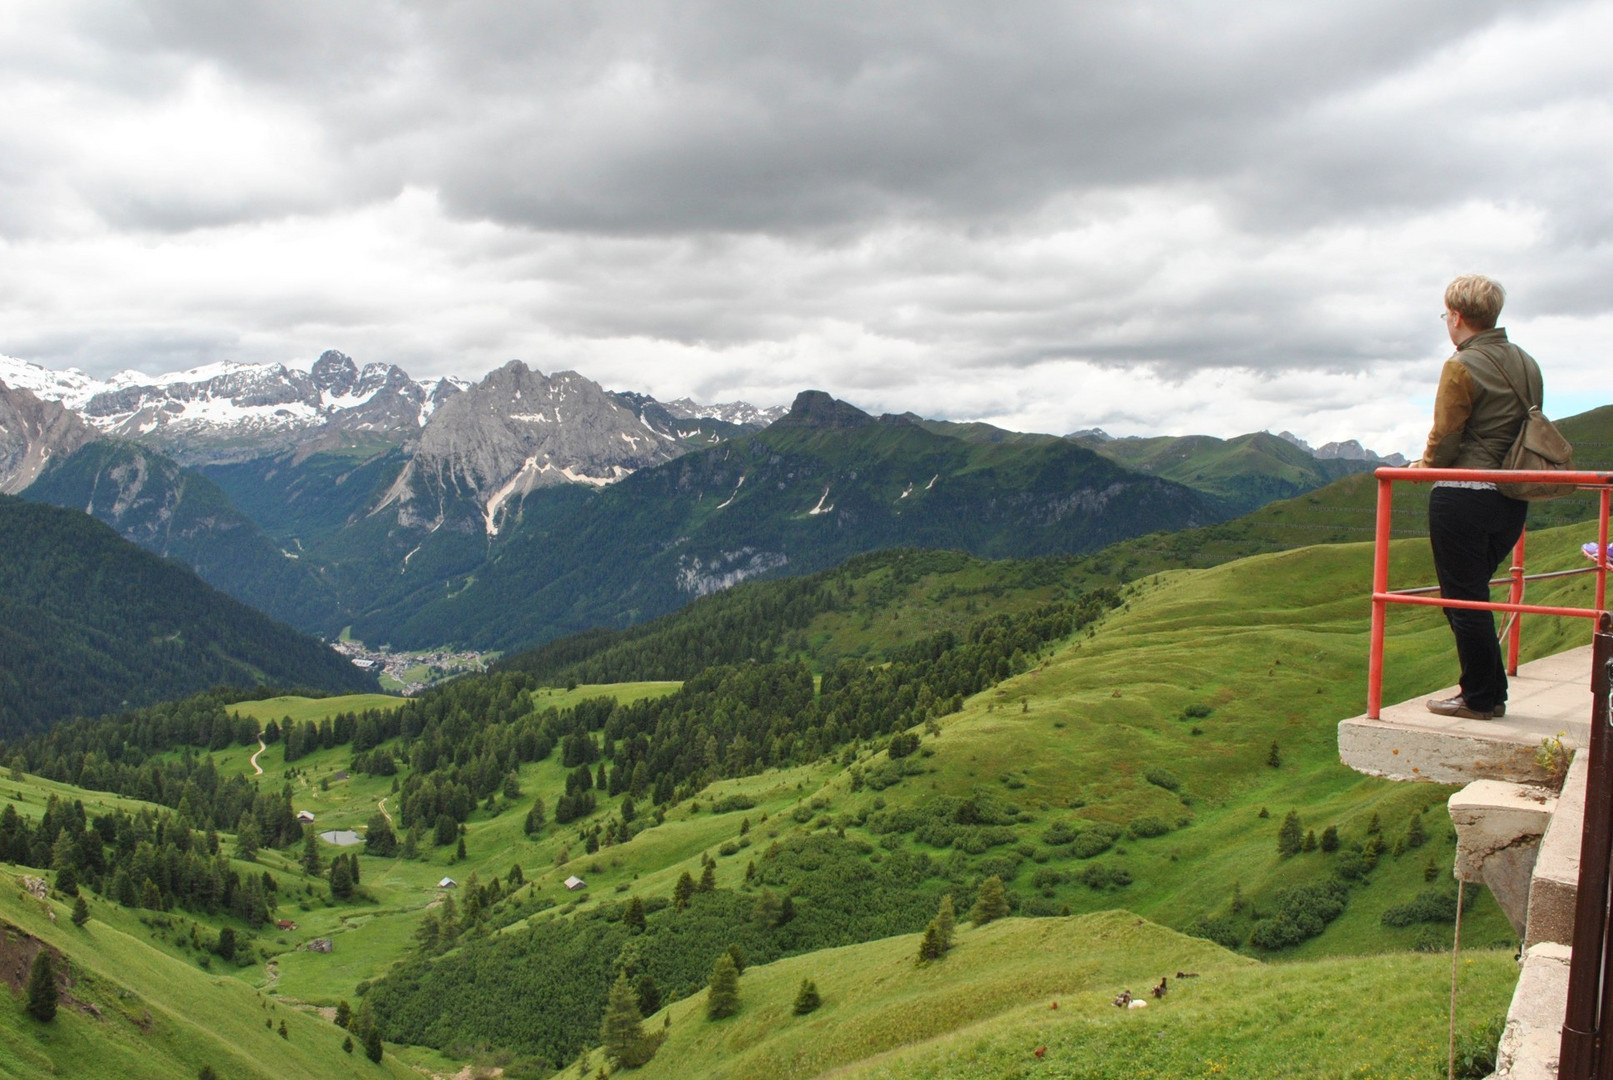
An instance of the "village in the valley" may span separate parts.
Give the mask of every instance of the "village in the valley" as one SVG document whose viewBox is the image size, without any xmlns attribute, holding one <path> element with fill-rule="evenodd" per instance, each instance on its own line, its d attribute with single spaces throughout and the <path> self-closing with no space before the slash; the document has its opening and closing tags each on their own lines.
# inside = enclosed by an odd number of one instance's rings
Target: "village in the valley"
<svg viewBox="0 0 1613 1080">
<path fill-rule="evenodd" d="M 493 656 L 473 651 L 459 652 L 440 650 L 414 652 L 394 651 L 387 647 L 372 648 L 359 641 L 339 640 L 331 643 L 332 648 L 350 659 L 355 666 L 375 673 L 380 679 L 383 689 L 411 696 L 447 679 L 466 673 L 484 671 Z"/>
</svg>

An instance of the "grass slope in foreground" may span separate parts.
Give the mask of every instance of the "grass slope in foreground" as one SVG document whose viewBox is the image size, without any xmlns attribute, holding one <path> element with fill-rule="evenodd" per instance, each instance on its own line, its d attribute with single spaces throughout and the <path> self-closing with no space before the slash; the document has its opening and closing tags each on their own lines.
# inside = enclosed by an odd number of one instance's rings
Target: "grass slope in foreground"
<svg viewBox="0 0 1613 1080">
<path fill-rule="evenodd" d="M 53 1022 L 41 1023 L 25 1013 L 23 995 L 14 989 L 0 1001 L 0 1075 L 19 1080 L 52 1077 L 117 1077 L 121 1080 L 166 1080 L 195 1077 L 205 1065 L 231 1080 L 332 1080 L 344 1077 L 419 1077 L 389 1056 L 373 1065 L 357 1046 L 351 1055 L 341 1049 L 346 1032 L 316 1016 L 277 1002 L 235 978 L 210 974 L 155 949 L 135 935 L 101 921 L 111 902 L 93 899 L 90 920 L 81 928 L 71 924 L 71 905 L 52 900 L 41 901 L 22 891 L 19 875 L 0 868 L 0 959 L 12 960 L 26 952 L 30 961 L 39 941 L 66 958 L 71 979 Z"/>
<path fill-rule="evenodd" d="M 1265 965 L 1118 910 L 1070 918 L 1006 919 L 981 927 L 961 927 L 953 950 L 940 961 L 917 967 L 918 935 L 905 935 L 748 968 L 740 979 L 740 1011 L 718 1022 L 706 1019 L 704 993 L 669 1006 L 644 1024 L 647 1032 L 667 1031 L 666 1041 L 650 1064 L 630 1074 L 646 1080 L 802 1080 L 813 1076 L 987 1080 L 1026 1076 L 1118 1080 L 1203 1077 L 1412 1079 L 1444 1074 L 1450 957 L 1416 954 Z M 1503 1012 L 1517 974 L 1509 951 L 1468 952 L 1459 977 L 1459 1032 L 1478 1027 Z M 1143 997 L 1162 975 L 1170 977 L 1170 991 L 1144 1009 L 1120 1010 L 1110 1003 L 1123 988 Z M 793 1016 L 792 1006 L 802 979 L 813 979 L 824 1004 L 806 1016 Z"/>
</svg>

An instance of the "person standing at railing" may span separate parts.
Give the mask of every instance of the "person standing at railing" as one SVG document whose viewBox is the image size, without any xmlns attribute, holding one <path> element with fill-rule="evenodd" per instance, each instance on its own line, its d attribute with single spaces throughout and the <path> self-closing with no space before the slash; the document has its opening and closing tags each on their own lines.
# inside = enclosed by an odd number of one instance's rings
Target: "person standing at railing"
<svg viewBox="0 0 1613 1080">
<path fill-rule="evenodd" d="M 1436 393 L 1433 422 L 1420 467 L 1498 470 L 1526 420 L 1529 405 L 1542 405 L 1543 383 L 1538 363 L 1509 340 L 1505 329 L 1495 326 L 1506 296 L 1499 283 L 1478 274 L 1452 280 L 1445 293 L 1444 323 L 1456 352 L 1444 364 Z M 1492 482 L 1441 481 L 1434 483 L 1429 502 L 1429 529 L 1434 562 L 1442 598 L 1488 602 L 1490 580 L 1515 546 L 1523 530 L 1528 503 L 1503 496 Z M 1487 720 L 1505 715 L 1507 677 L 1491 611 L 1445 608 L 1455 640 L 1461 671 L 1458 696 L 1427 701 L 1428 710 L 1441 715 Z"/>
</svg>

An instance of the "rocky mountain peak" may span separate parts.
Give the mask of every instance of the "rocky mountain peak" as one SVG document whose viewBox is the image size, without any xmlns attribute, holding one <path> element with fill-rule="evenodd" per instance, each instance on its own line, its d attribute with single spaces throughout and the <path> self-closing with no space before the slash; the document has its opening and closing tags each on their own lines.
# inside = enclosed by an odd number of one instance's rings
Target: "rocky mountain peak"
<svg viewBox="0 0 1613 1080">
<path fill-rule="evenodd" d="M 861 427 L 875 423 L 875 419 L 869 414 L 822 391 L 808 390 L 799 393 L 785 416 L 775 423 L 782 425 L 839 429 Z"/>
<path fill-rule="evenodd" d="M 567 483 L 607 486 L 638 469 L 678 457 L 684 450 L 673 435 L 656 429 L 599 385 L 575 372 L 565 371 L 547 376 L 516 359 L 494 370 L 477 384 L 440 402 L 422 431 L 412 459 L 381 504 L 399 504 L 400 522 L 422 522 L 414 506 L 440 506 L 443 492 L 470 493 L 483 512 L 486 532 L 496 535 L 501 514 L 515 499 L 539 487 Z"/>
<path fill-rule="evenodd" d="M 0 381 L 0 493 L 15 494 L 27 488 L 53 458 L 66 456 L 95 438 L 96 433 L 74 413 L 59 402 L 43 400 L 28 390 L 11 387 Z"/>
<path fill-rule="evenodd" d="M 336 350 L 325 350 L 313 364 L 310 371 L 310 377 L 315 387 L 324 394 L 344 395 L 350 392 L 359 378 L 358 367 L 352 358 Z"/>
</svg>

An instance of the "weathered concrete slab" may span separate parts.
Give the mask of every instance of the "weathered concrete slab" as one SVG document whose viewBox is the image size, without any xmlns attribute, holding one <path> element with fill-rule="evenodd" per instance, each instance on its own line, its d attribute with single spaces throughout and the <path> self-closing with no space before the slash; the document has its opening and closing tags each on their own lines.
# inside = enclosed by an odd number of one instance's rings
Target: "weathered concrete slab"
<svg viewBox="0 0 1613 1080">
<path fill-rule="evenodd" d="M 1588 755 L 1578 754 L 1570 766 L 1554 815 L 1542 839 L 1532 878 L 1525 946 L 1546 942 L 1568 945 L 1572 943 L 1589 762 Z"/>
<path fill-rule="evenodd" d="M 1519 937 L 1524 938 L 1529 909 L 1532 875 L 1542 839 L 1558 800 L 1547 788 L 1484 779 L 1468 785 L 1448 799 L 1448 809 L 1458 835 L 1454 875 L 1467 882 L 1481 882 L 1491 890 Z"/>
<path fill-rule="evenodd" d="M 1569 967 L 1571 951 L 1567 946 L 1544 942 L 1527 950 L 1498 1051 L 1495 1080 L 1557 1080 L 1562 1028 L 1565 1018 Z"/>
<path fill-rule="evenodd" d="M 1589 645 L 1525 664 L 1510 681 L 1507 716 L 1497 720 L 1481 721 L 1439 716 L 1427 711 L 1423 697 L 1383 708 L 1377 721 L 1359 715 L 1339 723 L 1340 760 L 1358 772 L 1392 779 L 1464 784 L 1483 779 L 1544 785 L 1549 778 L 1533 758 L 1543 738 L 1561 735 L 1565 746 L 1576 749 L 1586 745 L 1592 704 L 1590 689 L 1591 649 Z M 1460 691 L 1451 686 L 1426 697 L 1447 699 Z"/>
</svg>

